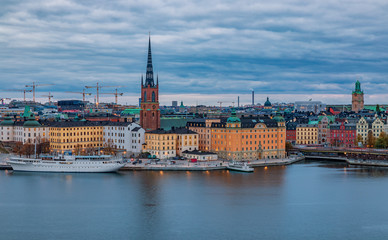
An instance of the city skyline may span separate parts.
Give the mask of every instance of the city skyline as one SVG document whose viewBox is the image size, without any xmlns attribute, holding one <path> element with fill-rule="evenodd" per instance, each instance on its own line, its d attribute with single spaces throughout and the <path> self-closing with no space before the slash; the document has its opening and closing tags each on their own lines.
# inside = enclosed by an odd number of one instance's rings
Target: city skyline
<svg viewBox="0 0 388 240">
<path fill-rule="evenodd" d="M 172 100 L 182 101 L 188 105 L 218 105 L 216 101 L 223 101 L 227 105 L 236 104 L 238 95 L 242 104 L 250 104 L 251 89 L 255 90 L 257 103 L 263 104 L 268 95 L 272 102 L 292 102 L 312 99 L 331 104 L 350 104 L 355 81 L 360 79 L 365 95 L 365 104 L 388 103 L 386 76 L 387 72 L 387 56 L 385 43 L 388 35 L 384 25 L 388 20 L 385 12 L 388 6 L 383 0 L 363 3 L 349 1 L 345 3 L 312 1 L 307 4 L 301 1 L 278 1 L 274 3 L 244 1 L 236 3 L 220 1 L 215 3 L 182 1 L 165 3 L 154 1 L 144 3 L 120 2 L 106 4 L 99 2 L 54 1 L 49 3 L 32 1 L 9 1 L 0 11 L 0 42 L 6 46 L 0 49 L 0 81 L 3 85 L 2 97 L 23 98 L 21 93 L 4 92 L 5 88 L 20 89 L 33 82 L 45 84 L 51 83 L 56 85 L 38 88 L 37 101 L 46 101 L 42 96 L 50 91 L 54 96 L 54 100 L 65 99 L 80 99 L 79 95 L 65 95 L 64 91 L 81 91 L 85 85 L 93 85 L 97 82 L 107 85 L 127 85 L 121 91 L 126 94 L 118 100 L 123 104 L 138 104 L 141 74 L 145 74 L 147 53 L 148 35 L 150 30 L 153 44 L 153 58 L 160 83 L 160 105 L 170 105 Z M 101 97 L 102 101 L 113 101 L 113 97 Z"/>
</svg>

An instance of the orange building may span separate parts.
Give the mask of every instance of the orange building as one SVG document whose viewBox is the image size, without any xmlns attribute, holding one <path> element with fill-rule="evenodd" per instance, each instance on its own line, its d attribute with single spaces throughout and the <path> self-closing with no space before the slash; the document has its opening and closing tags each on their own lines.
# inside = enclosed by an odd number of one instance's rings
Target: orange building
<svg viewBox="0 0 388 240">
<path fill-rule="evenodd" d="M 210 138 L 211 140 L 210 149 L 206 149 L 216 153 L 222 159 L 241 161 L 244 160 L 250 160 L 274 158 L 284 158 L 286 155 L 285 151 L 286 133 L 285 123 L 283 118 L 278 116 L 273 119 L 267 118 L 243 118 L 241 119 L 237 117 L 235 111 L 233 111 L 232 116 L 228 118 L 226 122 L 212 122 L 210 129 L 205 127 L 205 130 L 210 130 L 211 134 Z M 188 123 L 190 130 L 196 131 L 200 131 L 204 129 L 204 127 L 195 126 L 195 122 Z M 201 142 L 207 139 L 200 136 L 200 140 Z M 201 147 L 206 147 L 202 142 Z"/>
<path fill-rule="evenodd" d="M 211 129 L 212 123 L 220 123 L 222 119 L 200 119 L 196 121 L 191 121 L 187 123 L 187 127 L 192 131 L 198 133 L 199 140 L 198 141 L 198 146 L 200 151 L 209 151 L 212 149 L 211 146 L 212 141 L 211 140 Z"/>
</svg>

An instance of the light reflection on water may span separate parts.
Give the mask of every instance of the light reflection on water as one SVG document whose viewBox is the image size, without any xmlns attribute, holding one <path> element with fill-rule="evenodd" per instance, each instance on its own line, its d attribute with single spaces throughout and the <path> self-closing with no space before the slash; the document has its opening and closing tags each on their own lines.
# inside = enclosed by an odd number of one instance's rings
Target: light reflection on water
<svg viewBox="0 0 388 240">
<path fill-rule="evenodd" d="M 288 166 L 261 168 L 256 168 L 254 173 L 244 173 L 228 171 L 180 172 L 158 171 L 152 172 L 142 171 L 100 174 L 33 173 L 5 171 L 0 171 L 0 206 L 2 235 L 12 239 L 23 239 L 26 235 L 30 239 L 220 239 L 381 239 L 388 234 L 388 210 L 386 206 L 388 199 L 388 170 L 384 168 L 372 168 L 354 167 L 341 163 L 319 162 L 307 162 Z"/>
</svg>

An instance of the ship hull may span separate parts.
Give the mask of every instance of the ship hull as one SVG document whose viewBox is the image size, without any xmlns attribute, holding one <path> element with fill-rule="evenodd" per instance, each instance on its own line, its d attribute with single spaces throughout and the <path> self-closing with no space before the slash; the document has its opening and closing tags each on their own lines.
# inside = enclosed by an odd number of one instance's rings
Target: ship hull
<svg viewBox="0 0 388 240">
<path fill-rule="evenodd" d="M 85 173 L 90 172 L 88 173 L 107 172 L 114 172 L 118 170 L 126 164 L 122 163 L 109 163 L 95 162 L 97 163 L 91 162 L 47 162 L 49 163 L 43 162 L 34 162 L 28 163 L 11 160 L 7 162 L 10 164 L 14 171 L 35 172 L 64 172 L 68 173 L 72 172 L 77 173 Z"/>
</svg>

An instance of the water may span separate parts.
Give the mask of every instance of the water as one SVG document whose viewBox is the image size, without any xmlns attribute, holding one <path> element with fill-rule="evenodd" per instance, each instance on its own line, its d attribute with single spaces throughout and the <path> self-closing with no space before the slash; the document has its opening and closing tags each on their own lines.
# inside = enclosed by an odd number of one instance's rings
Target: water
<svg viewBox="0 0 388 240">
<path fill-rule="evenodd" d="M 376 168 L 352 168 L 340 163 L 315 163 L 296 164 L 285 167 L 256 168 L 254 174 L 223 171 L 205 172 L 128 172 L 116 174 L 67 174 L 45 173 L 12 173 L 12 171 L 0 171 L 0 239 L 188 239 L 385 239 L 388 235 L 388 169 Z"/>
</svg>

